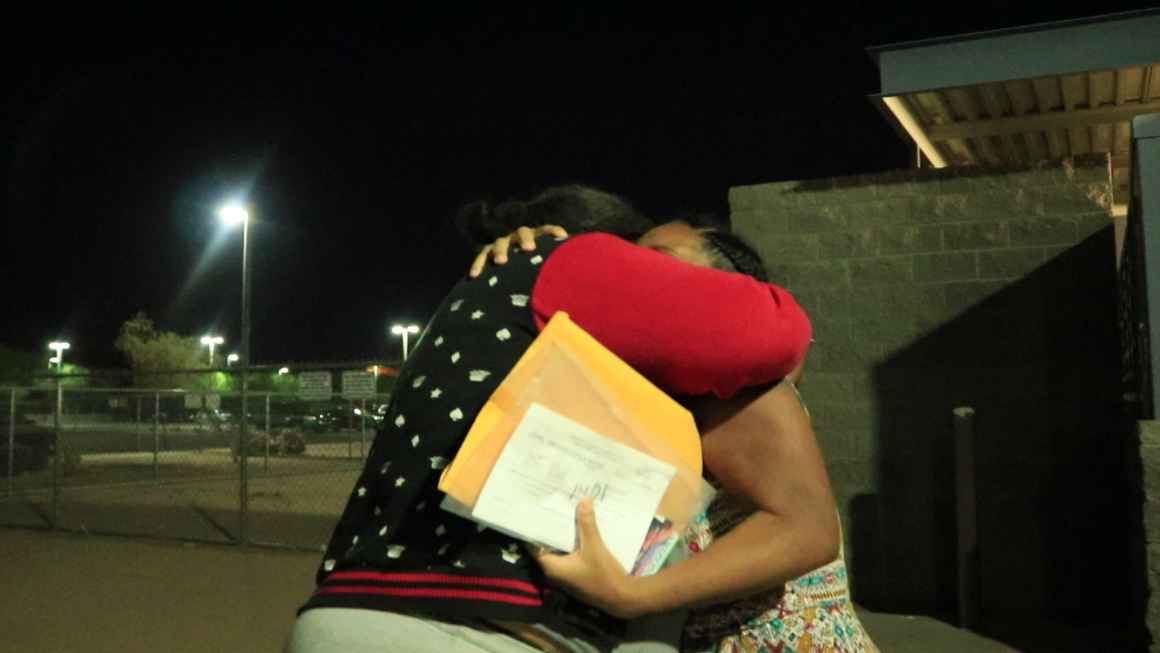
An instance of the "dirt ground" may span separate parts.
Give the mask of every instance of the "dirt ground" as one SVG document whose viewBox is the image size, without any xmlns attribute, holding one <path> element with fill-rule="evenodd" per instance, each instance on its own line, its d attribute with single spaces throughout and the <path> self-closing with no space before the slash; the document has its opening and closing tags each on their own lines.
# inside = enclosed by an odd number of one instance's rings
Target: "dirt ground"
<svg viewBox="0 0 1160 653">
<path fill-rule="evenodd" d="M 162 453 L 155 467 L 152 453 L 85 454 L 77 470 L 63 476 L 56 502 L 56 523 L 63 529 L 105 534 L 138 535 L 225 543 L 236 540 L 240 531 L 238 467 L 227 448 Z M 351 452 L 346 444 L 311 445 L 305 455 L 249 459 L 249 534 L 252 541 L 315 549 L 327 541 L 335 518 L 344 506 L 361 467 L 357 442 Z M 46 527 L 53 522 L 52 473 L 22 474 L 14 478 L 15 499 L 0 502 L 0 525 Z"/>
<path fill-rule="evenodd" d="M 318 554 L 210 544 L 191 544 L 130 538 L 55 533 L 18 528 L 0 528 L 0 583 L 6 599 L 0 617 L 3 649 L 28 653 L 177 653 L 242 651 L 255 653 L 280 652 L 298 607 L 311 590 Z M 882 651 L 892 653 L 1007 653 L 1015 649 L 929 618 L 864 612 L 863 619 Z"/>
<path fill-rule="evenodd" d="M 240 531 L 238 467 L 227 448 L 161 453 L 155 467 L 152 453 L 85 454 L 79 468 L 64 478 L 56 503 L 57 525 L 73 534 L 48 531 L 54 508 L 49 476 L 24 474 L 15 478 L 13 497 L 0 486 L 0 586 L 6 600 L 0 612 L 0 650 L 60 652 L 133 651 L 278 651 L 294 617 L 294 611 L 310 591 L 319 549 L 327 540 L 361 468 L 356 444 L 312 444 L 304 456 L 252 458 L 250 464 L 248 532 L 252 541 L 294 547 L 299 551 L 233 545 Z M 927 617 L 862 612 L 867 627 L 883 652 L 999 653 L 1018 649 Z M 1111 642 L 1108 632 L 1089 632 L 1070 625 L 1022 623 L 988 630 L 1008 642 L 1023 642 L 1022 651 L 1127 650 Z"/>
</svg>

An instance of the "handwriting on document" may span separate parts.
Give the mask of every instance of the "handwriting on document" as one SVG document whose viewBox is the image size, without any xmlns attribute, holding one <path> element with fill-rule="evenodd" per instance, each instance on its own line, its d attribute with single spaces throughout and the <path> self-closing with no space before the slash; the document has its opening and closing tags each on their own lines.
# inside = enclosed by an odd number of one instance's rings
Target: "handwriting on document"
<svg viewBox="0 0 1160 653">
<path fill-rule="evenodd" d="M 471 517 L 529 541 L 543 544 L 562 551 L 573 551 L 575 543 L 575 504 L 585 496 L 593 497 L 598 528 L 609 549 L 626 570 L 632 567 L 662 497 L 676 472 L 672 466 L 624 444 L 595 432 L 538 404 L 533 404 L 505 446 L 482 489 Z"/>
</svg>

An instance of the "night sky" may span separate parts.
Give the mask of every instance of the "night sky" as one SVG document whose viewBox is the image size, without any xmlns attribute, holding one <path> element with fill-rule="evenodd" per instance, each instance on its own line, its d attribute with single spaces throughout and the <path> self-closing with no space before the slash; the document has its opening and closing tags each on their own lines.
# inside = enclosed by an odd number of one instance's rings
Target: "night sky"
<svg viewBox="0 0 1160 653">
<path fill-rule="evenodd" d="M 243 193 L 257 213 L 251 234 L 254 269 L 253 360 L 262 363 L 399 357 L 399 341 L 385 334 L 391 321 L 423 322 L 469 263 L 470 251 L 450 227 L 450 216 L 463 201 L 527 193 L 553 183 L 581 181 L 622 193 L 655 217 L 685 209 L 727 213 L 726 192 L 731 185 L 871 172 L 908 166 L 912 153 L 865 97 L 878 91 L 878 73 L 864 47 L 1141 8 L 1148 3 L 1101 3 L 1078 9 L 1056 2 L 1030 2 L 1011 7 L 929 3 L 885 11 L 873 2 L 852 13 L 828 2 L 764 8 L 771 13 L 698 13 L 634 15 L 596 11 L 495 15 L 446 3 L 445 14 L 395 11 L 367 15 L 240 18 L 221 12 L 190 16 L 69 18 L 68 25 L 35 21 L 6 29 L 5 107 L 0 139 L 8 183 L 0 265 L 0 343 L 37 352 L 58 336 L 74 343 L 65 359 L 98 368 L 123 365 L 112 345 L 119 323 L 143 309 L 164 329 L 186 334 L 221 333 L 233 351 L 239 336 L 240 237 L 219 227 L 213 212 L 225 200 Z"/>
</svg>

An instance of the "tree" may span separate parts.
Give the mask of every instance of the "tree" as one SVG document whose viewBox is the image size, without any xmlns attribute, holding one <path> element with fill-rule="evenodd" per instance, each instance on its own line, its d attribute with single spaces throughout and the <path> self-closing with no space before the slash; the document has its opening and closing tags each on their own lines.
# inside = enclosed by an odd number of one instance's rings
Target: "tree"
<svg viewBox="0 0 1160 653">
<path fill-rule="evenodd" d="M 0 344 L 0 384 L 7 385 L 31 385 L 33 374 L 46 372 L 45 357 Z"/>
<path fill-rule="evenodd" d="M 134 373 L 134 385 L 138 387 L 163 388 L 212 389 L 216 384 L 215 375 L 180 373 L 174 371 L 199 368 L 200 346 L 195 338 L 181 336 L 172 332 L 158 331 L 144 312 L 139 312 L 122 324 L 114 346 L 126 356 Z"/>
</svg>

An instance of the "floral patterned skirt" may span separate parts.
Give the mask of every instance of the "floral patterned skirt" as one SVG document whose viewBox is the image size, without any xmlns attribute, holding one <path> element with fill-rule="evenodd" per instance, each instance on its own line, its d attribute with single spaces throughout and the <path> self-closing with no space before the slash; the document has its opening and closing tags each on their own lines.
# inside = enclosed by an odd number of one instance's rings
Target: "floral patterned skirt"
<svg viewBox="0 0 1160 653">
<path fill-rule="evenodd" d="M 693 612 L 686 626 L 682 651 L 724 653 L 877 653 L 878 649 L 868 636 L 856 614 L 850 597 L 846 566 L 840 551 L 838 559 L 789 582 L 778 591 L 736 602 Z M 699 519 L 690 526 L 693 535 L 688 543 L 691 552 L 701 550 L 712 541 L 706 521 Z"/>
</svg>

